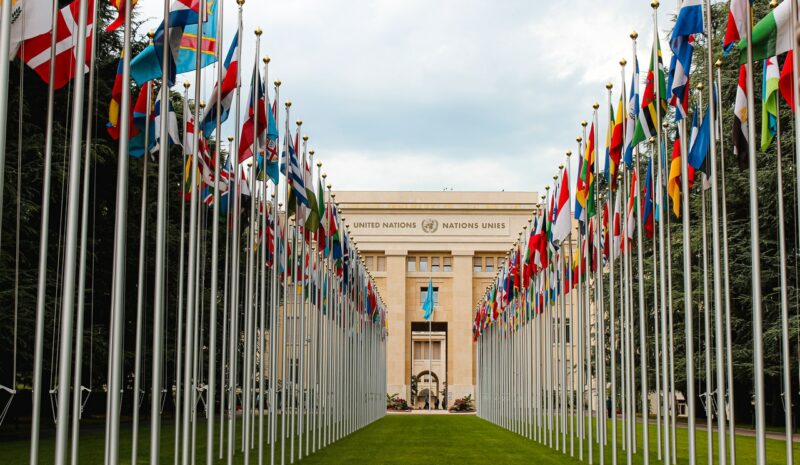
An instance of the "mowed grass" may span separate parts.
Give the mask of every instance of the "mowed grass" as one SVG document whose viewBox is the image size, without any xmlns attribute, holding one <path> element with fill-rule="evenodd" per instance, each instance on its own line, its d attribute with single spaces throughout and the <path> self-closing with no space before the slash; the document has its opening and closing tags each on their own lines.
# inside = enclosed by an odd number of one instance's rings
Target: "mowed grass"
<svg viewBox="0 0 800 465">
<path fill-rule="evenodd" d="M 302 460 L 302 464 L 443 464 L 469 465 L 474 464 L 579 464 L 577 437 L 574 442 L 575 458 L 570 457 L 570 438 L 567 434 L 567 454 L 510 432 L 472 415 L 389 415 Z M 6 426 L 0 432 L 0 465 L 28 464 L 29 442 L 22 429 L 15 433 Z M 79 456 L 79 464 L 103 464 L 104 442 L 102 423 L 82 426 Z M 755 463 L 755 437 L 736 436 L 737 463 Z M 174 431 L 171 420 L 166 418 L 162 430 L 161 463 L 173 463 Z M 785 447 L 783 441 L 767 439 L 767 458 L 769 464 L 785 464 Z M 120 437 L 120 464 L 130 464 L 131 442 L 131 426 L 122 426 Z M 44 431 L 40 451 L 40 464 L 53 463 L 54 440 L 52 431 Z M 678 464 L 688 464 L 688 430 L 679 427 L 677 436 Z M 199 423 L 197 430 L 195 463 L 205 463 L 205 423 Z M 142 427 L 140 432 L 139 464 L 149 463 L 149 429 Z M 697 463 L 706 463 L 706 433 L 698 428 L 697 437 Z M 238 424 L 234 464 L 244 463 L 240 447 L 241 422 Z M 657 463 L 655 426 L 650 424 L 651 462 Z M 642 464 L 641 425 L 638 426 L 639 448 L 631 463 Z M 611 438 L 605 450 L 606 463 L 611 463 Z M 593 445 L 594 463 L 599 463 L 599 446 Z M 625 463 L 625 454 L 619 443 L 619 463 Z M 794 444 L 795 462 L 800 458 L 800 445 Z M 264 444 L 265 463 L 269 463 L 269 444 Z M 584 462 L 588 461 L 588 442 L 584 442 Z M 215 463 L 225 463 L 225 459 L 216 461 L 219 443 L 215 442 Z M 251 454 L 251 463 L 257 463 L 257 447 Z M 620 441 L 622 432 L 618 430 Z"/>
</svg>

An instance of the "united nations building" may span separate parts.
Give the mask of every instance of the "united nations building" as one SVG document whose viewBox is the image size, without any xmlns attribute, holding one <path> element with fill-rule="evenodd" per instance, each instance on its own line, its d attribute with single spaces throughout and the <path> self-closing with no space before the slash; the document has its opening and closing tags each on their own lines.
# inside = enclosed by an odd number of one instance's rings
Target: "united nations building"
<svg viewBox="0 0 800 465">
<path fill-rule="evenodd" d="M 474 307 L 506 258 L 506 254 L 530 218 L 540 197 L 535 192 L 388 192 L 336 191 L 336 198 L 346 223 L 378 285 L 388 310 L 387 391 L 405 397 L 413 407 L 422 407 L 430 394 L 432 401 L 447 402 L 476 392 L 475 351 L 471 340 Z M 422 306 L 431 280 L 435 306 L 431 323 L 424 320 Z"/>
</svg>

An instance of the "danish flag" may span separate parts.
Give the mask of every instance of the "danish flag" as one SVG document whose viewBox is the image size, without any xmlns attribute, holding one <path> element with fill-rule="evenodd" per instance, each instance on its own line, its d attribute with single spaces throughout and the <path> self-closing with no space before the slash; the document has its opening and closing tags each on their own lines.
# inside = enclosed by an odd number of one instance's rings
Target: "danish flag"
<svg viewBox="0 0 800 465">
<path fill-rule="evenodd" d="M 76 0 L 59 11 L 56 34 L 55 66 L 53 88 L 59 89 L 68 83 L 75 75 L 75 70 L 77 66 L 75 62 L 76 45 L 81 38 L 77 36 L 78 32 L 78 22 L 81 0 Z M 24 41 L 19 53 L 22 60 L 39 75 L 44 82 L 49 84 L 51 45 L 51 31 Z M 93 18 L 94 0 L 85 0 L 88 4 L 86 35 L 85 39 L 86 43 L 85 62 L 83 66 L 83 73 L 88 71 L 91 54 L 93 27 Z"/>
</svg>

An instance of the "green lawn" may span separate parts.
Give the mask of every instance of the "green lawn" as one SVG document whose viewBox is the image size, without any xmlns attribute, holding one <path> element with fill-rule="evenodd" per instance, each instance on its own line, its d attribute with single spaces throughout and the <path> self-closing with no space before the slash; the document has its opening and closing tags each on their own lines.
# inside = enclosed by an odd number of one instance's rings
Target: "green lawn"
<svg viewBox="0 0 800 465">
<path fill-rule="evenodd" d="M 454 415 L 390 415 L 301 461 L 305 464 L 441 464 L 467 465 L 472 464 L 576 464 L 581 462 L 566 455 L 507 431 L 474 416 Z M 6 465 L 27 464 L 29 444 L 22 426 L 15 434 L 6 423 L 0 431 L 0 464 Z M 103 424 L 86 424 L 81 431 L 80 464 L 96 464 L 103 462 Z M 739 436 L 737 440 L 737 463 L 747 464 L 754 463 L 755 438 Z M 162 463 L 171 464 L 174 431 L 170 420 L 166 419 L 162 432 Z M 776 440 L 767 440 L 768 464 L 784 464 L 784 442 Z M 41 464 L 53 463 L 53 431 L 45 431 L 42 437 Z M 130 464 L 130 428 L 123 427 L 121 431 L 120 464 Z M 196 463 L 205 463 L 205 424 L 198 424 Z M 687 430 L 678 428 L 678 463 L 687 463 Z M 149 434 L 146 428 L 142 428 L 140 439 L 139 463 L 147 463 Z M 705 432 L 697 430 L 698 463 L 705 463 Z M 655 429 L 651 424 L 651 461 L 656 464 Z M 241 453 L 237 447 L 235 463 L 243 463 Z M 599 463 L 598 446 L 594 445 L 595 463 Z M 611 449 L 606 447 L 607 463 L 611 464 Z M 795 461 L 800 457 L 800 447 L 795 444 Z M 634 455 L 633 463 L 642 463 L 641 455 Z M 266 458 L 265 463 L 269 463 L 269 445 L 265 445 Z M 257 454 L 254 449 L 250 463 L 257 463 Z M 620 451 L 620 464 L 625 462 L 624 452 Z M 575 444 L 577 457 L 577 439 Z"/>
</svg>

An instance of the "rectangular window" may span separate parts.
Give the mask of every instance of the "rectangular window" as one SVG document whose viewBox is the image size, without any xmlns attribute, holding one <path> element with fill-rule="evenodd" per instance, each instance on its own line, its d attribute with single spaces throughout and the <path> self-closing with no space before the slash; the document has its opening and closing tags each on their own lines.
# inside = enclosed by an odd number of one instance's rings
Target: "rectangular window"
<svg viewBox="0 0 800 465">
<path fill-rule="evenodd" d="M 416 258 L 411 256 L 410 256 L 408 257 L 407 258 L 407 272 L 412 272 L 416 271 Z"/>
<path fill-rule="evenodd" d="M 366 256 L 365 260 L 367 269 L 371 271 L 373 270 L 373 256 Z"/>
<path fill-rule="evenodd" d="M 440 270 L 440 257 L 431 257 L 431 272 L 439 272 Z"/>
<path fill-rule="evenodd" d="M 486 257 L 485 260 L 485 266 L 484 270 L 487 272 L 494 272 L 494 257 Z"/>
<path fill-rule="evenodd" d="M 427 295 L 428 287 L 426 286 L 420 288 L 420 305 L 422 305 L 425 301 L 427 297 Z M 438 287 L 433 287 L 433 294 L 434 306 L 437 307 L 439 302 L 438 297 L 438 291 L 439 291 Z"/>
<path fill-rule="evenodd" d="M 440 361 L 441 359 L 441 341 L 434 341 L 432 349 L 433 349 L 432 360 Z"/>
<path fill-rule="evenodd" d="M 428 270 L 428 257 L 419 257 L 419 271 L 422 272 L 427 272 Z"/>
<path fill-rule="evenodd" d="M 570 318 L 565 318 L 565 329 L 566 333 L 565 338 L 567 344 L 571 344 L 571 322 Z"/>
<path fill-rule="evenodd" d="M 376 262 L 377 266 L 376 267 L 376 271 L 381 272 L 387 271 L 386 270 L 386 257 L 384 256 L 379 256 L 377 257 L 376 258 Z"/>
<path fill-rule="evenodd" d="M 446 272 L 451 272 L 452 270 L 452 258 L 450 257 L 444 257 L 443 260 L 443 271 Z"/>
<path fill-rule="evenodd" d="M 473 272 L 482 272 L 482 258 L 480 257 L 474 257 L 473 260 Z"/>
</svg>

